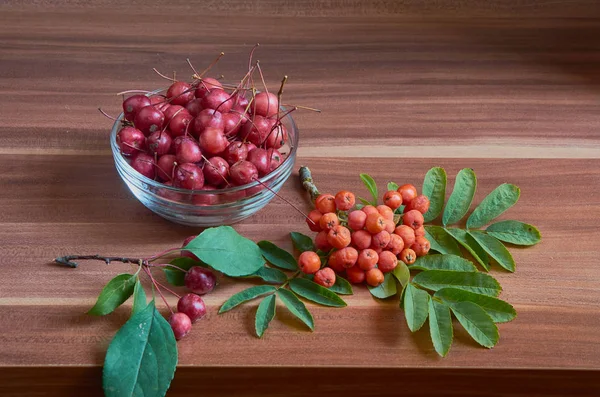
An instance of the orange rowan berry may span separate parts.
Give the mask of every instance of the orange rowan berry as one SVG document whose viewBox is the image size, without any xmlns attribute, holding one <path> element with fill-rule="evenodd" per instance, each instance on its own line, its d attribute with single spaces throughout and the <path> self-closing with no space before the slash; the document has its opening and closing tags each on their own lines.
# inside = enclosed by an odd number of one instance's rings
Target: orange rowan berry
<svg viewBox="0 0 600 397">
<path fill-rule="evenodd" d="M 332 228 L 328 233 L 327 240 L 331 246 L 335 248 L 340 249 L 347 247 L 351 241 L 351 233 L 349 229 L 341 225 L 337 225 Z"/>
<path fill-rule="evenodd" d="M 415 242 L 411 247 L 411 249 L 415 252 L 417 256 L 424 256 L 429 252 L 430 248 L 430 243 L 425 237 L 421 236 L 417 236 L 415 240 Z"/>
<path fill-rule="evenodd" d="M 376 213 L 372 213 L 367 215 L 366 224 L 366 228 L 371 234 L 375 234 L 380 232 L 384 230 L 386 225 L 385 220 L 378 212 Z"/>
<path fill-rule="evenodd" d="M 365 281 L 365 271 L 361 269 L 358 265 L 356 265 L 346 270 L 346 274 L 349 282 L 353 283 L 354 284 L 359 284 Z"/>
<path fill-rule="evenodd" d="M 368 231 L 364 230 L 358 230 L 353 232 L 351 238 L 351 242 L 355 248 L 360 250 L 365 249 L 370 247 L 372 242 L 372 236 Z"/>
<path fill-rule="evenodd" d="M 384 276 L 382 272 L 378 268 L 374 268 L 369 270 L 365 273 L 367 284 L 373 287 L 376 287 L 383 283 L 384 279 Z"/>
<path fill-rule="evenodd" d="M 381 215 L 387 220 L 393 220 L 394 215 L 394 211 L 389 207 L 386 205 L 378 205 L 376 208 Z"/>
<path fill-rule="evenodd" d="M 400 260 L 402 260 L 405 264 L 410 265 L 415 263 L 417 256 L 414 250 L 410 248 L 404 248 L 400 254 Z"/>
<path fill-rule="evenodd" d="M 365 249 L 359 253 L 357 262 L 359 267 L 363 270 L 368 270 L 374 268 L 379 260 L 379 256 L 375 250 L 371 249 Z"/>
<path fill-rule="evenodd" d="M 322 230 L 328 231 L 339 224 L 339 220 L 336 214 L 332 212 L 328 213 L 326 213 L 322 215 L 319 222 Z"/>
<path fill-rule="evenodd" d="M 416 197 L 405 207 L 404 212 L 407 212 L 411 210 L 417 210 L 423 214 L 425 214 L 428 210 L 430 205 L 430 201 L 427 196 L 423 195 L 419 195 Z"/>
<path fill-rule="evenodd" d="M 334 285 L 336 280 L 336 275 L 334 271 L 329 267 L 325 267 L 325 268 L 318 270 L 315 274 L 314 278 L 314 282 L 324 287 L 328 288 Z"/>
<path fill-rule="evenodd" d="M 392 233 L 394 232 L 395 228 L 395 224 L 393 220 L 386 219 L 385 221 L 386 225 L 384 230 L 391 234 Z"/>
<path fill-rule="evenodd" d="M 327 231 L 322 230 L 322 231 L 317 234 L 314 241 L 315 245 L 316 248 L 323 251 L 327 252 L 333 248 L 329 243 L 327 237 Z"/>
<path fill-rule="evenodd" d="M 336 263 L 344 268 L 349 268 L 355 265 L 357 261 L 359 253 L 355 248 L 351 247 L 346 247 L 336 252 Z"/>
<path fill-rule="evenodd" d="M 389 233 L 384 230 L 372 236 L 372 241 L 371 248 L 375 249 L 379 248 L 382 249 L 386 247 L 390 241 L 391 237 Z"/>
<path fill-rule="evenodd" d="M 403 203 L 405 205 L 407 205 L 418 195 L 417 190 L 415 186 L 411 184 L 406 184 L 401 186 L 400 186 L 397 191 L 401 194 Z"/>
<path fill-rule="evenodd" d="M 395 254 L 390 251 L 385 250 L 379 255 L 378 268 L 384 273 L 390 272 L 390 271 L 394 270 L 397 265 L 398 260 Z"/>
<path fill-rule="evenodd" d="M 341 273 L 345 271 L 345 269 L 340 260 L 338 260 L 338 253 L 341 251 L 335 251 L 330 254 L 326 265 L 333 269 L 336 273 Z"/>
<path fill-rule="evenodd" d="M 316 208 L 323 214 L 328 213 L 333 213 L 336 211 L 335 198 L 332 194 L 321 194 L 316 198 L 315 203 Z"/>
<path fill-rule="evenodd" d="M 351 229 L 355 231 L 360 230 L 364 228 L 367 216 L 367 214 L 360 210 L 356 210 L 358 211 L 353 211 L 349 213 L 348 218 L 348 225 Z"/>
<path fill-rule="evenodd" d="M 346 211 L 354 207 L 355 203 L 355 195 L 349 191 L 344 190 L 339 192 L 335 196 L 335 205 L 338 210 Z"/>
<path fill-rule="evenodd" d="M 394 233 L 395 234 L 400 236 L 404 242 L 404 247 L 409 247 L 414 243 L 415 239 L 415 235 L 414 228 L 413 230 L 410 226 L 404 225 L 400 225 L 395 228 Z"/>
<path fill-rule="evenodd" d="M 425 234 L 425 230 L 424 226 L 420 226 L 420 227 L 414 230 L 414 233 L 416 237 L 419 236 L 424 236 Z"/>
<path fill-rule="evenodd" d="M 315 209 L 316 210 L 313 210 L 308 213 L 308 218 L 310 219 L 306 219 L 306 222 L 310 230 L 314 232 L 320 232 L 322 229 L 319 222 L 322 216 L 321 212 Z"/>
<path fill-rule="evenodd" d="M 409 226 L 415 230 L 422 226 L 423 226 L 424 221 L 423 214 L 417 210 L 411 210 L 409 211 L 403 215 L 403 224 Z"/>
<path fill-rule="evenodd" d="M 312 251 L 304 251 L 300 256 L 298 260 L 298 264 L 303 273 L 310 274 L 314 274 L 320 269 L 321 263 L 320 257 L 316 253 Z"/>
<path fill-rule="evenodd" d="M 379 213 L 377 209 L 373 206 L 371 205 L 367 205 L 362 208 L 363 213 L 364 212 L 368 215 L 372 213 Z"/>
<path fill-rule="evenodd" d="M 394 255 L 398 255 L 404 248 L 404 242 L 401 236 L 400 236 L 396 234 L 391 234 L 390 237 L 390 241 L 386 247 L 385 248 L 385 249 L 391 251 Z"/>
<path fill-rule="evenodd" d="M 389 191 L 384 194 L 383 199 L 384 204 L 391 208 L 392 210 L 396 210 L 398 208 L 402 205 L 402 196 L 399 192 L 395 191 L 391 190 L 393 191 Z"/>
</svg>

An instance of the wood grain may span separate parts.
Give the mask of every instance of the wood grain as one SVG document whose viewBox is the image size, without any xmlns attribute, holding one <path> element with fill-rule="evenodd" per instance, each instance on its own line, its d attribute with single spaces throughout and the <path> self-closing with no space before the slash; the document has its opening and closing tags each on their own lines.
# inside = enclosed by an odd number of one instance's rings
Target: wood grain
<svg viewBox="0 0 600 397">
<path fill-rule="evenodd" d="M 436 357 L 425 330 L 410 335 L 396 302 L 377 302 L 360 287 L 344 309 L 313 308 L 317 330 L 308 332 L 282 308 L 262 341 L 252 337 L 254 304 L 220 316 L 215 313 L 224 300 L 245 285 L 225 280 L 206 300 L 210 313 L 180 345 L 180 364 L 170 395 L 192 395 L 200 381 L 210 396 L 391 395 L 402 391 L 411 395 L 592 396 L 600 393 L 600 271 L 599 267 L 600 173 L 600 7 L 596 1 L 382 1 L 255 1 L 207 2 L 201 6 L 181 1 L 146 1 L 142 7 L 116 1 L 43 0 L 30 7 L 11 0 L 0 3 L 0 187 L 0 371 L 0 396 L 100 395 L 100 369 L 109 341 L 128 316 L 127 306 L 103 319 L 84 315 L 103 284 L 116 274 L 131 269 L 123 264 L 82 263 L 79 269 L 59 268 L 49 261 L 68 252 L 147 255 L 178 244 L 200 230 L 167 223 L 138 204 L 117 176 L 107 144 L 111 122 L 97 112 L 98 105 L 115 115 L 120 105 L 116 92 L 131 88 L 152 89 L 166 85 L 150 68 L 189 77 L 184 58 L 189 57 L 200 69 L 222 50 L 227 54 L 213 72 L 234 79 L 241 75 L 251 44 L 261 42 L 258 56 L 273 87 L 285 73 L 291 76 L 286 91 L 288 102 L 322 108 L 323 114 L 297 113 L 302 138 L 297 164 L 311 167 L 321 189 L 334 192 L 345 187 L 365 195 L 357 174 L 368 171 L 380 184 L 390 181 L 419 183 L 430 166 L 444 166 L 452 177 L 462 167 L 475 168 L 479 181 L 476 202 L 501 182 L 512 182 L 523 188 L 519 203 L 501 218 L 535 223 L 543 233 L 543 243 L 528 249 L 511 248 L 518 266 L 515 274 L 492 270 L 504 288 L 502 297 L 514 305 L 519 314 L 515 321 L 500 325 L 501 342 L 492 351 L 476 347 L 458 324 L 455 344 L 446 360 Z M 269 239 L 289 249 L 288 231 L 307 231 L 303 219 L 278 200 L 235 228 L 254 240 Z M 310 208 L 294 175 L 281 192 L 299 207 Z"/>
</svg>

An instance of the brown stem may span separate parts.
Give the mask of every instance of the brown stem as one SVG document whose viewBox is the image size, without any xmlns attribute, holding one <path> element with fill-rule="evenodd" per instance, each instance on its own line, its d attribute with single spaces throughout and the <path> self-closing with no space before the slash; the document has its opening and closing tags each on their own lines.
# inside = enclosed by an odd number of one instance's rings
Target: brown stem
<svg viewBox="0 0 600 397">
<path fill-rule="evenodd" d="M 103 261 L 107 264 L 114 262 L 130 263 L 134 264 L 141 265 L 145 264 L 145 260 L 141 258 L 117 257 L 102 256 L 97 254 L 95 255 L 69 255 L 61 257 L 56 258 L 53 262 L 60 264 L 73 268 L 78 268 L 78 263 L 72 260 L 96 260 Z"/>
</svg>

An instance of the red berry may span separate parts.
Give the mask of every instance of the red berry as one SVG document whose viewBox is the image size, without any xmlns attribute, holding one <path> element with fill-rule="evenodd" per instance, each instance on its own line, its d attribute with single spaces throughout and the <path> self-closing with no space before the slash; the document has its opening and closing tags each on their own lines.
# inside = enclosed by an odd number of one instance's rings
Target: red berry
<svg viewBox="0 0 600 397">
<path fill-rule="evenodd" d="M 407 212 L 411 210 L 417 210 L 423 214 L 424 214 L 428 211 L 430 204 L 430 202 L 427 196 L 423 195 L 419 195 L 416 197 L 407 204 L 403 212 Z"/>
<path fill-rule="evenodd" d="M 374 268 L 369 270 L 366 273 L 366 278 L 367 284 L 373 287 L 376 287 L 380 285 L 384 280 L 384 276 L 380 269 Z"/>
<path fill-rule="evenodd" d="M 179 164 L 175 169 L 173 184 L 176 187 L 184 189 L 193 190 L 199 190 L 203 187 L 204 183 L 204 178 L 203 171 L 196 164 L 190 163 L 186 163 L 182 164 Z"/>
<path fill-rule="evenodd" d="M 140 109 L 136 115 L 134 121 L 135 127 L 141 131 L 147 136 L 156 131 L 160 131 L 163 127 L 164 123 L 164 114 L 153 106 L 147 106 Z"/>
<path fill-rule="evenodd" d="M 192 323 L 203 317 L 206 313 L 206 308 L 205 304 L 203 300 L 198 294 L 189 293 L 179 298 L 177 305 L 177 311 L 185 314 L 188 316 Z"/>
<path fill-rule="evenodd" d="M 330 229 L 327 236 L 328 243 L 337 249 L 341 249 L 346 247 L 350 244 L 351 240 L 351 235 L 350 231 L 345 226 L 337 225 Z"/>
<path fill-rule="evenodd" d="M 231 166 L 229 171 L 231 180 L 234 184 L 238 186 L 248 184 L 258 178 L 258 171 L 255 165 L 248 161 L 243 160 L 236 163 Z"/>
<path fill-rule="evenodd" d="M 133 121 L 136 115 L 141 108 L 152 105 L 150 99 L 145 95 L 134 95 L 124 100 L 123 105 L 124 116 L 127 121 Z"/>
<path fill-rule="evenodd" d="M 136 171 L 150 179 L 154 179 L 156 175 L 156 169 L 154 163 L 154 158 L 148 154 L 141 152 L 139 152 L 132 157 L 131 165 Z"/>
<path fill-rule="evenodd" d="M 318 210 L 323 214 L 328 213 L 335 213 L 336 209 L 335 198 L 332 194 L 320 194 L 315 201 L 315 205 Z"/>
<path fill-rule="evenodd" d="M 124 127 L 117 133 L 116 140 L 122 154 L 125 155 L 133 155 L 145 149 L 146 142 L 146 138 L 144 134 L 139 130 L 135 128 L 131 127 Z"/>
<path fill-rule="evenodd" d="M 217 187 L 226 184 L 230 169 L 228 162 L 222 158 L 217 156 L 214 156 L 208 160 L 208 162 L 204 163 L 203 172 L 205 180 L 209 184 Z"/>
<path fill-rule="evenodd" d="M 194 91 L 188 83 L 182 82 L 174 82 L 169 88 L 166 94 L 166 98 L 170 99 L 170 104 L 184 106 L 190 101 L 194 98 Z"/>
<path fill-rule="evenodd" d="M 181 339 L 188 334 L 191 329 L 192 325 L 191 319 L 184 313 L 173 313 L 170 317 L 168 321 L 173 331 L 176 341 Z"/>
<path fill-rule="evenodd" d="M 216 88 L 222 88 L 222 84 L 217 80 L 213 78 L 205 77 L 199 82 L 195 91 L 195 98 L 203 98 L 206 94 L 209 91 Z"/>
<path fill-rule="evenodd" d="M 199 261 L 199 258 L 191 252 L 187 250 L 181 250 L 181 256 L 186 257 L 188 257 L 196 261 Z M 196 235 L 191 235 L 193 236 L 189 236 L 183 241 L 182 246 L 182 248 L 186 247 L 191 241 L 197 237 Z"/>
<path fill-rule="evenodd" d="M 146 140 L 146 145 L 150 153 L 160 156 L 170 153 L 172 143 L 172 139 L 170 135 L 165 131 L 156 131 L 151 133 Z"/>
<path fill-rule="evenodd" d="M 278 113 L 279 107 L 278 100 L 276 95 L 272 93 L 262 92 L 256 94 L 253 102 L 251 106 L 251 112 L 261 116 L 268 117 L 274 116 Z"/>
<path fill-rule="evenodd" d="M 331 250 L 333 248 L 329 243 L 327 238 L 328 232 L 324 230 L 323 230 L 319 232 L 318 233 L 315 238 L 315 247 L 320 250 L 323 251 L 327 252 Z"/>
<path fill-rule="evenodd" d="M 402 205 L 402 196 L 399 192 L 395 191 L 391 190 L 393 191 L 389 191 L 384 194 L 383 199 L 384 204 L 391 208 L 392 210 L 396 210 L 398 208 Z"/>
<path fill-rule="evenodd" d="M 363 270 L 367 271 L 375 267 L 379 259 L 379 255 L 372 249 L 364 249 L 359 253 L 357 262 L 359 267 Z"/>
<path fill-rule="evenodd" d="M 184 279 L 186 287 L 196 294 L 202 295 L 212 291 L 216 284 L 216 278 L 213 272 L 209 269 L 197 266 L 192 266 L 187 272 Z"/>
<path fill-rule="evenodd" d="M 306 274 L 314 274 L 320 269 L 321 263 L 320 257 L 314 252 L 310 251 L 304 251 L 300 256 L 298 260 L 298 264 L 301 270 Z"/>
<path fill-rule="evenodd" d="M 352 233 L 352 243 L 357 249 L 362 250 L 371 247 L 372 241 L 372 235 L 368 231 L 364 230 L 358 230 Z"/>
<path fill-rule="evenodd" d="M 351 192 L 344 190 L 337 193 L 335 197 L 335 205 L 338 210 L 346 211 L 354 207 L 355 203 L 355 195 Z"/>
<path fill-rule="evenodd" d="M 423 214 L 417 210 L 411 210 L 409 211 L 403 215 L 403 224 L 409 226 L 415 230 L 422 226 L 423 226 L 424 221 Z"/>
<path fill-rule="evenodd" d="M 417 191 L 414 185 L 410 184 L 406 184 L 401 186 L 396 190 L 401 194 L 402 198 L 402 201 L 404 205 L 408 205 L 408 203 L 417 196 Z"/>
<path fill-rule="evenodd" d="M 334 270 L 328 267 L 319 270 L 315 273 L 314 282 L 324 287 L 328 288 L 334 285 L 336 280 L 336 276 Z"/>
<path fill-rule="evenodd" d="M 202 152 L 210 156 L 218 155 L 224 151 L 227 147 L 230 144 L 224 134 L 222 129 L 212 127 L 208 127 L 199 135 L 198 140 L 199 145 Z"/>
<path fill-rule="evenodd" d="M 429 252 L 430 248 L 430 243 L 425 237 L 421 236 L 417 236 L 415 239 L 415 243 L 411 246 L 411 248 L 415 253 L 418 257 L 423 256 L 424 256 Z"/>
<path fill-rule="evenodd" d="M 364 228 L 367 216 L 365 212 L 358 210 L 349 213 L 348 218 L 348 225 L 352 230 L 356 231 L 360 230 Z"/>
<path fill-rule="evenodd" d="M 314 232 L 319 232 L 322 230 L 319 223 L 320 219 L 322 216 L 321 212 L 317 210 L 313 210 L 307 214 L 309 219 L 306 219 L 306 222 L 310 230 Z"/>
<path fill-rule="evenodd" d="M 346 272 L 348 279 L 348 281 L 354 284 L 359 284 L 363 282 L 364 282 L 366 275 L 365 276 L 365 271 L 361 269 L 358 265 L 356 265 L 347 269 Z"/>
<path fill-rule="evenodd" d="M 166 181 L 170 181 L 172 178 L 173 172 L 176 162 L 176 156 L 171 154 L 166 154 L 158 158 L 157 167 L 157 175 L 161 180 Z"/>
<path fill-rule="evenodd" d="M 384 251 L 379 254 L 378 268 L 384 273 L 390 272 L 390 271 L 394 270 L 397 265 L 398 260 L 395 254 L 389 251 Z"/>
</svg>

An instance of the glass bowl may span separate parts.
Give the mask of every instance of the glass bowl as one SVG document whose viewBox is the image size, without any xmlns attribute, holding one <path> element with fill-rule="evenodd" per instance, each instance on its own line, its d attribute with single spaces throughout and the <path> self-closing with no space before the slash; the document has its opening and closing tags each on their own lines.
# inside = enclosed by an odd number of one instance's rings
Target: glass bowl
<svg viewBox="0 0 600 397">
<path fill-rule="evenodd" d="M 232 224 L 240 221 L 252 215 L 267 205 L 274 196 L 273 192 L 278 192 L 282 186 L 291 174 L 295 161 L 299 137 L 298 129 L 293 119 L 289 114 L 282 118 L 282 124 L 286 127 L 289 137 L 287 143 L 279 150 L 286 158 L 278 168 L 269 174 L 259 179 L 264 185 L 262 185 L 256 181 L 246 185 L 215 190 L 187 190 L 165 185 L 161 182 L 150 179 L 142 175 L 132 168 L 127 158 L 122 155 L 117 144 L 116 137 L 121 125 L 120 121 L 123 117 L 122 113 L 113 125 L 110 137 L 111 148 L 118 173 L 129 189 L 140 202 L 149 209 L 160 216 L 170 221 L 189 226 L 207 227 Z M 272 190 L 266 189 L 264 184 Z M 282 112 L 286 111 L 282 106 Z"/>
</svg>

